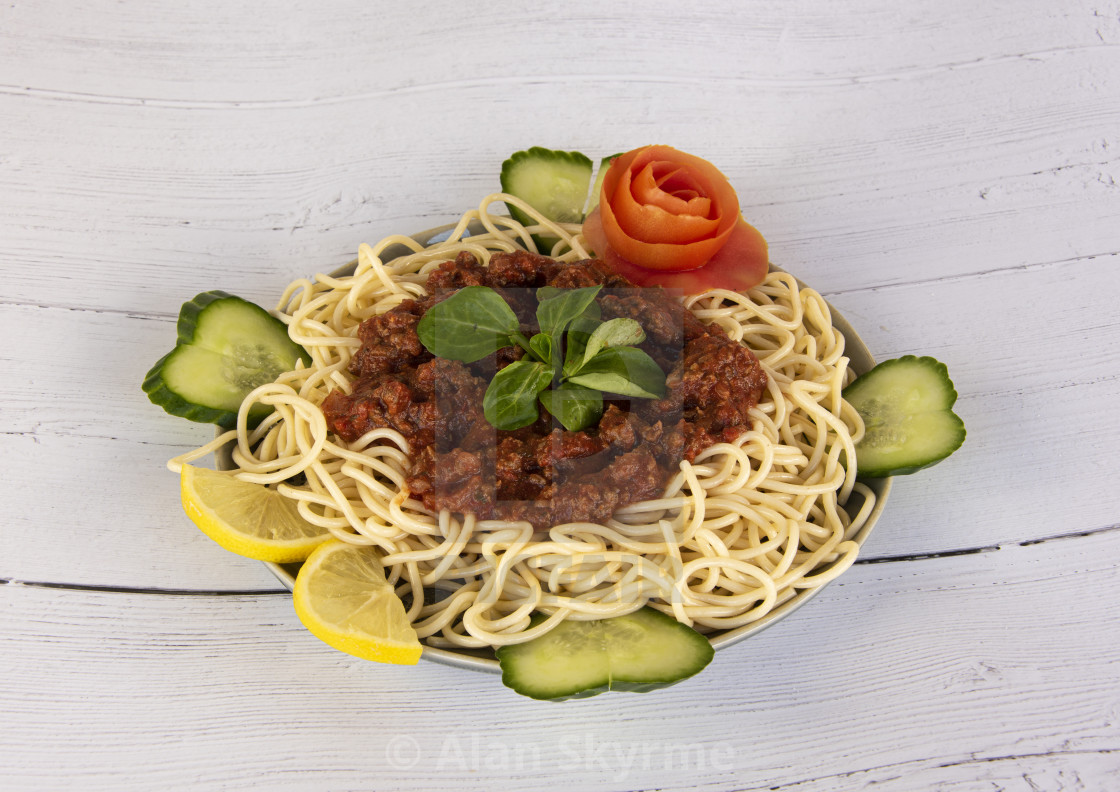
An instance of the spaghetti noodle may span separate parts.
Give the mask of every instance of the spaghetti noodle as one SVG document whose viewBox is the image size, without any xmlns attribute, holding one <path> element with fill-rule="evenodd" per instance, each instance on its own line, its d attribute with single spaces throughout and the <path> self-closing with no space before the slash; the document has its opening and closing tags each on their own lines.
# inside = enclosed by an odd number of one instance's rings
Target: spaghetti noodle
<svg viewBox="0 0 1120 792">
<path fill-rule="evenodd" d="M 237 428 L 168 463 L 173 470 L 232 441 L 237 478 L 270 485 L 297 502 L 302 516 L 349 543 L 375 546 L 420 638 L 431 647 L 492 648 L 535 638 L 565 619 L 599 619 L 629 613 L 648 604 L 703 632 L 732 629 L 755 622 L 800 591 L 825 584 L 849 568 L 859 549 L 855 538 L 875 507 L 875 493 L 855 480 L 854 446 L 864 431 L 860 417 L 840 396 L 851 378 L 842 334 L 833 327 L 827 302 L 786 273 L 775 270 L 746 295 L 719 289 L 685 299 L 685 306 L 703 321 L 716 323 L 755 353 L 768 376 L 768 387 L 751 413 L 752 427 L 734 442 L 711 445 L 691 463 L 683 462 L 659 498 L 623 506 L 605 524 L 573 523 L 535 532 L 531 524 L 427 512 L 404 485 L 410 462 L 407 441 L 392 429 L 374 429 L 350 444 L 330 435 L 320 405 L 333 388 L 349 393 L 348 363 L 360 345 L 356 332 L 362 321 L 423 293 L 427 273 L 464 250 L 486 263 L 493 252 L 535 248 L 532 234 L 547 234 L 559 240 L 549 253 L 562 262 L 589 258 L 578 225 L 555 225 L 514 197 L 495 193 L 462 217 L 445 241 L 425 246 L 406 236 L 391 236 L 374 246 L 362 244 L 354 273 L 297 280 L 288 286 L 276 310 L 313 361 L 252 392 L 241 406 Z M 491 210 L 500 203 L 514 203 L 539 223 L 526 227 Z M 248 408 L 259 402 L 276 408 L 256 429 L 247 429 Z M 862 496 L 857 514 L 843 509 L 855 490 Z M 401 244 L 410 252 L 394 258 L 387 254 Z"/>
</svg>

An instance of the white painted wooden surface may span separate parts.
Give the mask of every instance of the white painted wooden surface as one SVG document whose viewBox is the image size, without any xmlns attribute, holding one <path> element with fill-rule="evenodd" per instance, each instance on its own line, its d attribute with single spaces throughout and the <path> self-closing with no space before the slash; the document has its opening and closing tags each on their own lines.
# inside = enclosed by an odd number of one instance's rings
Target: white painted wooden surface
<svg viewBox="0 0 1120 792">
<path fill-rule="evenodd" d="M 0 465 L 0 769 L 4 789 L 399 789 L 1075 790 L 1120 790 L 1120 450 L 1120 4 L 1113 2 L 846 0 L 842 2 L 570 2 L 563 4 L 413 3 L 14 1 L 0 5 Z M 518 697 L 488 676 L 428 663 L 405 669 L 366 664 L 330 650 L 300 628 L 286 595 L 263 566 L 220 551 L 183 517 L 166 458 L 209 437 L 208 429 L 166 417 L 138 389 L 144 371 L 171 345 L 178 304 L 204 289 L 221 287 L 270 306 L 288 279 L 338 266 L 364 241 L 444 223 L 497 187 L 497 168 L 508 153 L 535 144 L 602 154 L 659 141 L 711 158 L 733 179 L 748 217 L 769 237 L 773 259 L 826 293 L 881 359 L 911 352 L 938 356 L 953 372 L 970 439 L 950 461 L 896 484 L 890 505 L 857 566 L 792 618 L 725 652 L 701 676 L 669 690 L 548 706 Z"/>
</svg>

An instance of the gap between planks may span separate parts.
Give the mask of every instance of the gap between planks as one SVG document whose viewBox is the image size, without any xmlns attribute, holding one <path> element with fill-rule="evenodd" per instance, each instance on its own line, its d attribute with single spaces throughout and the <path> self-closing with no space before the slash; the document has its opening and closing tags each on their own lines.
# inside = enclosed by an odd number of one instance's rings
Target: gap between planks
<svg viewBox="0 0 1120 792">
<path fill-rule="evenodd" d="M 198 589 L 143 587 L 70 583 L 66 582 L 21 580 L 13 578 L 0 578 L 0 587 L 5 585 L 104 593 L 139 594 L 198 597 L 263 596 L 290 596 L 290 591 L 284 587 L 260 589 Z M 1010 545 L 991 545 L 952 549 L 934 552 L 860 558 L 853 565 L 918 562 L 1001 551 L 1008 547 L 1029 547 L 1057 541 L 1064 541 L 1095 536 L 1113 532 L 1120 532 L 1120 523 L 1097 528 L 1020 541 Z"/>
<path fill-rule="evenodd" d="M 907 288 L 934 283 L 938 284 L 996 277 L 1011 272 L 1039 270 L 1091 262 L 1097 259 L 1120 257 L 1120 251 L 1103 251 L 1063 259 L 1028 263 L 992 269 L 961 273 L 929 279 L 920 279 L 871 285 L 847 289 L 821 291 L 822 296 L 829 299 L 856 294 L 882 291 L 894 288 Z M 178 314 L 165 312 L 115 308 L 110 306 L 96 307 L 78 305 L 56 304 L 29 301 L 0 299 L 0 308 L 34 309 L 48 311 L 56 310 L 60 311 L 132 318 L 144 321 L 175 321 Z"/>
</svg>

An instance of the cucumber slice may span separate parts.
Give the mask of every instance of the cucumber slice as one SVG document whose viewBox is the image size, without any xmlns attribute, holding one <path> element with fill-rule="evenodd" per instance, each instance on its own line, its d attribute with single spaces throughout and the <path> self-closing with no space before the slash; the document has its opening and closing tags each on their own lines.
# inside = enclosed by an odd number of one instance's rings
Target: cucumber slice
<svg viewBox="0 0 1120 792">
<path fill-rule="evenodd" d="M 621 155 L 621 153 L 604 157 L 600 162 L 598 170 L 595 177 L 595 180 L 587 199 L 587 203 L 584 209 L 584 218 L 598 206 L 600 201 L 602 185 L 605 179 L 605 176 L 613 160 Z"/>
<path fill-rule="evenodd" d="M 537 699 L 558 700 L 589 697 L 610 690 L 644 692 L 672 685 L 698 673 L 711 661 L 714 651 L 709 641 L 691 628 L 649 606 L 624 616 L 594 621 L 565 621 L 543 636 L 524 643 L 501 647 L 496 652 L 502 671 L 503 683 L 520 694 Z"/>
<path fill-rule="evenodd" d="M 935 464 L 950 455 L 963 444 L 966 434 L 964 423 L 952 410 L 957 394 L 945 365 L 933 358 L 910 355 L 882 362 L 844 389 L 843 397 L 860 413 L 867 431 L 856 447 L 859 476 L 874 478 L 910 474 Z"/>
<path fill-rule="evenodd" d="M 500 179 L 502 191 L 522 199 L 554 222 L 575 223 L 583 221 L 583 208 L 587 199 L 592 173 L 592 161 L 580 152 L 556 151 L 539 147 L 533 147 L 525 151 L 516 152 L 502 164 Z M 535 222 L 518 208 L 507 204 L 511 217 L 525 225 Z"/>
<path fill-rule="evenodd" d="M 177 323 L 177 343 L 175 348 L 157 362 L 147 374 L 142 386 L 152 402 L 164 408 L 168 413 L 198 422 L 215 423 L 228 428 L 235 425 L 239 406 L 249 392 L 261 385 L 275 380 L 281 373 L 294 369 L 298 359 L 310 363 L 310 358 L 302 347 L 290 340 L 285 324 L 259 306 L 222 291 L 211 291 L 200 294 L 182 306 Z M 250 426 L 256 426 L 273 408 L 255 404 L 249 415 Z"/>
</svg>

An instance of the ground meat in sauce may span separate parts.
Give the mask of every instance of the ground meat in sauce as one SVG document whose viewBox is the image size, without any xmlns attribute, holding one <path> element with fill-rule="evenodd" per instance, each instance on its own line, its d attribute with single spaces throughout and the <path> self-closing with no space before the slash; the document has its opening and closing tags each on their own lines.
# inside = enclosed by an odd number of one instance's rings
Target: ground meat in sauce
<svg viewBox="0 0 1120 792">
<path fill-rule="evenodd" d="M 711 444 L 734 440 L 750 426 L 749 413 L 766 386 L 766 375 L 752 353 L 717 326 L 706 326 L 662 289 L 637 289 L 597 259 L 567 264 L 523 251 L 493 255 L 487 268 L 466 252 L 429 274 L 427 298 L 405 300 L 393 310 L 365 321 L 358 331 L 362 344 L 349 366 L 355 378 L 350 395 L 334 390 L 321 405 L 331 431 L 350 443 L 374 428 L 392 428 L 408 439 L 413 459 L 406 486 L 429 509 L 475 514 L 480 519 L 528 520 L 538 529 L 572 521 L 604 522 L 620 506 L 658 496 L 682 459 L 690 461 Z M 648 336 L 641 346 L 666 371 L 667 396 L 662 400 L 607 398 L 600 424 L 577 433 L 562 429 L 543 408 L 536 424 L 513 431 L 497 431 L 483 418 L 482 396 L 493 373 L 523 356 L 520 347 L 509 347 L 471 365 L 433 357 L 421 344 L 415 328 L 427 309 L 457 289 L 475 284 L 495 288 L 511 304 L 527 336 L 535 332 L 535 289 L 546 285 L 569 288 L 604 285 L 598 300 L 604 320 L 621 316 L 638 320 Z"/>
</svg>

